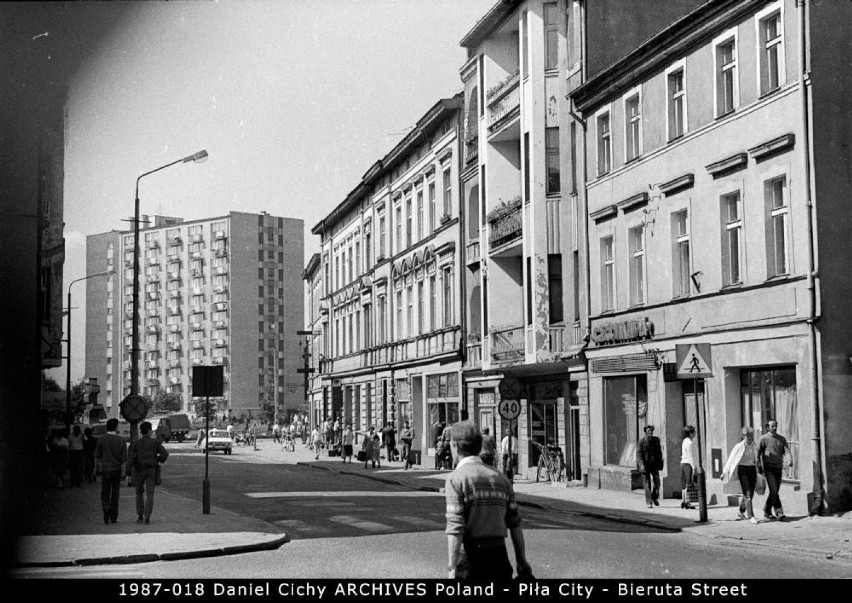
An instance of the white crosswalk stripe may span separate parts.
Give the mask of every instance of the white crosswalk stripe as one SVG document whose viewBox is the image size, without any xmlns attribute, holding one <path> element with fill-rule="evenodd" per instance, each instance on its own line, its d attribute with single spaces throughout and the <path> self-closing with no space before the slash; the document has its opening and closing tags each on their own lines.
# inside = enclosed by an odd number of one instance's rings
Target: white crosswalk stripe
<svg viewBox="0 0 852 603">
<path fill-rule="evenodd" d="M 243 495 L 252 498 L 327 498 L 331 497 L 338 498 L 372 497 L 393 498 L 409 498 L 443 496 L 443 494 L 429 491 L 403 491 L 397 492 L 375 491 L 304 491 L 300 492 L 248 492 Z"/>
<path fill-rule="evenodd" d="M 274 522 L 277 525 L 300 534 L 311 535 L 321 535 L 332 534 L 332 529 L 316 525 L 309 524 L 300 520 L 279 520 Z"/>
<path fill-rule="evenodd" d="M 398 522 L 411 525 L 422 528 L 433 529 L 444 529 L 446 525 L 445 522 L 438 521 L 416 516 L 395 516 L 390 519 Z"/>
<path fill-rule="evenodd" d="M 338 523 L 375 533 L 387 533 L 395 531 L 395 528 L 384 524 L 373 522 L 363 520 L 353 516 L 340 515 L 329 517 L 329 520 Z"/>
</svg>

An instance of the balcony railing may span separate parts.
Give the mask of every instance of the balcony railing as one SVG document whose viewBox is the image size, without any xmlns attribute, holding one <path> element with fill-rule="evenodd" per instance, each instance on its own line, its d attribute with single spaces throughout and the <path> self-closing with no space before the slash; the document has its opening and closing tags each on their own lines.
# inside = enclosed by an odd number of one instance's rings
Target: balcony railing
<svg viewBox="0 0 852 603">
<path fill-rule="evenodd" d="M 468 265 L 476 263 L 480 261 L 480 242 L 477 240 L 468 244 L 466 250 L 467 263 Z"/>
<path fill-rule="evenodd" d="M 475 135 L 468 138 L 465 142 L 465 160 L 466 164 L 472 162 L 477 159 L 478 155 L 478 136 Z"/>
<path fill-rule="evenodd" d="M 517 239 L 521 237 L 523 233 L 523 223 L 520 203 L 515 207 L 509 207 L 504 211 L 493 217 L 488 218 L 491 225 L 489 237 L 489 245 L 491 250 Z"/>
<path fill-rule="evenodd" d="M 523 325 L 493 330 L 490 336 L 490 352 L 492 360 L 498 362 L 520 360 L 524 358 L 525 350 L 525 329 Z"/>
<path fill-rule="evenodd" d="M 488 96 L 489 118 L 488 125 L 489 133 L 493 133 L 520 113 L 520 95 L 519 93 L 520 73 L 515 73 L 490 90 Z"/>
<path fill-rule="evenodd" d="M 469 368 L 476 368 L 481 366 L 482 360 L 482 344 L 481 340 L 476 342 L 467 343 L 467 355 L 466 366 Z"/>
<path fill-rule="evenodd" d="M 361 352 L 361 367 L 393 363 L 458 351 L 460 342 L 459 333 L 459 327 L 449 327 L 437 331 L 400 341 L 381 344 Z"/>
</svg>

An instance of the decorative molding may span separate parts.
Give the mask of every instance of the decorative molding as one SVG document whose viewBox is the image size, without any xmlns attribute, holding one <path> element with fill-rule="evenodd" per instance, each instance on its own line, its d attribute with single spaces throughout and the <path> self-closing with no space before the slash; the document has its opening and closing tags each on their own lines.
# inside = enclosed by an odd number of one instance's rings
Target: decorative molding
<svg viewBox="0 0 852 603">
<path fill-rule="evenodd" d="M 789 133 L 759 145 L 748 150 L 749 155 L 756 160 L 761 160 L 775 153 L 792 148 L 795 144 L 795 134 Z"/>
<path fill-rule="evenodd" d="M 424 169 L 423 173 L 425 177 L 428 177 L 435 173 L 436 169 L 435 164 L 431 163 Z"/>
<path fill-rule="evenodd" d="M 715 177 L 723 173 L 743 167 L 747 164 L 748 158 L 747 153 L 739 153 L 737 154 L 706 166 L 706 170 Z"/>
<path fill-rule="evenodd" d="M 451 158 L 452 154 L 452 150 L 453 149 L 449 148 L 439 155 L 438 159 L 442 166 Z"/>
<path fill-rule="evenodd" d="M 406 195 L 412 190 L 413 186 L 413 179 L 406 182 L 402 185 L 402 190 Z"/>
<path fill-rule="evenodd" d="M 617 203 L 617 207 L 626 213 L 626 212 L 643 205 L 647 204 L 649 200 L 649 196 L 648 193 L 643 191 Z"/>
<path fill-rule="evenodd" d="M 677 191 L 694 185 L 694 173 L 687 173 L 660 185 L 659 188 L 664 195 L 670 195 Z"/>
<path fill-rule="evenodd" d="M 590 218 L 597 222 L 611 217 L 616 215 L 618 210 L 618 205 L 612 204 L 598 210 L 589 214 Z"/>
</svg>

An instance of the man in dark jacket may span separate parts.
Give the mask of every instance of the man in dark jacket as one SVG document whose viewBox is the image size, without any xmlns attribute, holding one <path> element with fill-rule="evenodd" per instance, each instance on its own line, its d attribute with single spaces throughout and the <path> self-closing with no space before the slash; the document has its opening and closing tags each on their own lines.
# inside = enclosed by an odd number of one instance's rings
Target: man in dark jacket
<svg viewBox="0 0 852 603">
<path fill-rule="evenodd" d="M 653 435 L 655 429 L 653 425 L 647 425 L 644 429 L 645 436 L 639 440 L 637 451 L 637 469 L 642 473 L 647 507 L 651 508 L 655 505 L 659 506 L 659 495 L 660 481 L 659 472 L 663 467 L 663 457 L 659 438 Z"/>
<path fill-rule="evenodd" d="M 388 421 L 382 431 L 382 439 L 387 451 L 387 461 L 393 461 L 394 459 L 396 447 L 396 433 L 392 422 Z"/>
<path fill-rule="evenodd" d="M 129 461 L 136 490 L 136 497 L 137 523 L 143 523 L 149 524 L 153 507 L 156 476 L 159 464 L 165 462 L 169 455 L 158 438 L 151 437 L 152 427 L 150 422 L 144 421 L 140 426 L 140 437 L 130 445 Z M 147 491 L 147 498 L 142 497 Z"/>
<path fill-rule="evenodd" d="M 121 484 L 124 465 L 127 458 L 127 446 L 124 438 L 117 434 L 118 420 L 113 417 L 106 422 L 107 433 L 98 438 L 93 457 L 100 463 L 101 481 L 101 498 L 104 523 L 116 523 L 117 519 Z"/>
</svg>

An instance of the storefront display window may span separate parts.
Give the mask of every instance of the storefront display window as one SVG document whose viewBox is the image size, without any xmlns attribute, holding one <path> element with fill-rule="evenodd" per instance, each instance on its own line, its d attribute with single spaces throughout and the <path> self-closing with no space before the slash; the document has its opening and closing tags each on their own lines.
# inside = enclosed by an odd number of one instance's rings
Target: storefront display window
<svg viewBox="0 0 852 603">
<path fill-rule="evenodd" d="M 431 428 L 431 435 L 429 446 L 434 447 L 435 442 L 441 431 L 438 426 L 442 423 L 446 425 L 450 425 L 460 420 L 460 402 L 458 382 L 458 373 L 445 373 L 438 375 L 431 375 L 427 377 L 427 403 L 428 421 Z"/>
<path fill-rule="evenodd" d="M 606 464 L 635 467 L 636 463 L 636 445 L 647 421 L 647 381 L 645 375 L 604 378 L 604 431 L 607 435 L 604 443 Z"/>
<path fill-rule="evenodd" d="M 785 465 L 783 475 L 784 479 L 799 481 L 800 438 L 797 417 L 798 408 L 795 367 L 779 367 L 760 369 L 741 369 L 741 404 L 743 425 L 752 426 L 759 435 L 765 434 L 765 425 L 771 420 L 775 420 L 778 425 L 777 433 L 785 437 L 789 445 L 792 457 L 792 466 Z"/>
</svg>

